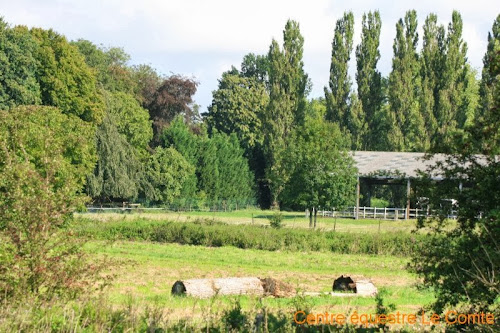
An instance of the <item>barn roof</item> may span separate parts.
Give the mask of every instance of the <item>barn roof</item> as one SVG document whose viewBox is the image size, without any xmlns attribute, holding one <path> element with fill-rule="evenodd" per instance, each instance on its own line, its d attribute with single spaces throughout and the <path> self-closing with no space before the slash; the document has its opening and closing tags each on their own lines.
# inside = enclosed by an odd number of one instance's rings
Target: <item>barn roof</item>
<svg viewBox="0 0 500 333">
<path fill-rule="evenodd" d="M 413 178 L 418 176 L 418 170 L 425 171 L 427 167 L 445 159 L 445 155 L 441 154 L 436 154 L 427 159 L 424 158 L 426 154 L 424 153 L 408 152 L 393 152 L 371 151 L 355 151 L 351 153 L 356 163 L 360 176 L 370 176 L 377 172 L 382 172 L 390 174 L 396 174 L 394 173 L 404 174 L 404 178 Z M 390 176 L 386 176 L 386 178 L 391 178 Z M 435 178 L 442 178 L 440 177 L 432 177 Z"/>
</svg>

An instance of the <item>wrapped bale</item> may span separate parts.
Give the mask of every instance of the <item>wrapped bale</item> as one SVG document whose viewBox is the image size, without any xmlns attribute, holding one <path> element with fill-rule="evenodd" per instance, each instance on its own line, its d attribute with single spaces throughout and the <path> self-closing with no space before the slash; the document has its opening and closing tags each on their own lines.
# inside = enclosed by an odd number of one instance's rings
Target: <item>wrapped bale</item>
<svg viewBox="0 0 500 333">
<path fill-rule="evenodd" d="M 229 278 L 205 279 L 192 279 L 181 281 L 176 281 L 172 288 L 172 295 L 186 295 L 201 298 L 208 298 L 217 295 L 241 295 L 245 294 L 264 295 L 264 289 L 261 280 L 256 277 L 233 277 Z"/>
</svg>

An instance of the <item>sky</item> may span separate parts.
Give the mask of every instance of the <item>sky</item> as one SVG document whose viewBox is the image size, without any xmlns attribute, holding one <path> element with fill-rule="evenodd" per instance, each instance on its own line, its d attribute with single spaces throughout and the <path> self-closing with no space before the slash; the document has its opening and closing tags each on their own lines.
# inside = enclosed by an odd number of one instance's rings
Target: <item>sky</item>
<svg viewBox="0 0 500 333">
<path fill-rule="evenodd" d="M 429 13 L 437 14 L 439 23 L 448 26 L 454 9 L 460 11 L 464 23 L 463 36 L 468 45 L 468 62 L 480 72 L 487 42 L 487 36 L 495 18 L 500 12 L 499 1 L 483 0 L 466 1 L 458 0 L 435 0 L 405 1 L 401 0 L 363 1 L 311 0 L 307 1 L 285 0 L 254 0 L 250 1 L 228 0 L 84 0 L 0 0 L 0 14 L 10 25 L 24 25 L 31 27 L 51 28 L 64 35 L 70 40 L 82 38 L 106 47 L 122 47 L 131 57 L 130 64 L 150 64 L 164 75 L 179 74 L 194 78 L 199 82 L 198 90 L 194 98 L 196 103 L 201 105 L 201 112 L 205 112 L 212 99 L 212 91 L 217 89 L 218 80 L 223 72 L 230 69 L 232 65 L 238 67 L 246 53 L 266 54 L 273 38 L 282 44 L 283 29 L 288 19 L 298 20 L 304 40 L 304 67 L 312 81 L 313 88 L 309 97 L 322 97 L 324 86 L 328 84 L 332 40 L 336 21 L 347 11 L 352 11 L 355 18 L 354 48 L 360 41 L 362 13 L 379 9 L 382 21 L 380 49 L 381 57 L 378 66 L 383 75 L 388 75 L 391 69 L 392 47 L 396 31 L 395 24 L 410 9 L 416 9 L 419 21 L 419 36 L 422 37 L 422 24 Z M 355 56 L 353 51 L 350 63 L 350 74 L 354 82 Z"/>
</svg>

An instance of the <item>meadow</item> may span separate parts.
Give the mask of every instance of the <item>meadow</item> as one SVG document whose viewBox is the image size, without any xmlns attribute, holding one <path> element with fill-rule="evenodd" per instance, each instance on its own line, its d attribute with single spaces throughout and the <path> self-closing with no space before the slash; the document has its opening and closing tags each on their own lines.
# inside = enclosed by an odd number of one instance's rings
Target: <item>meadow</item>
<svg viewBox="0 0 500 333">
<path fill-rule="evenodd" d="M 383 306 L 386 310 L 415 313 L 435 299 L 432 290 L 418 288 L 418 279 L 406 269 L 412 249 L 427 235 L 412 233 L 416 221 L 386 221 L 318 218 L 318 230 L 307 230 L 308 222 L 303 213 L 285 212 L 284 227 L 278 230 L 268 226 L 272 211 L 243 210 L 245 211 L 223 212 L 112 213 L 76 213 L 77 230 L 81 235 L 90 239 L 85 248 L 97 258 L 108 257 L 113 263 L 108 270 L 115 277 L 102 296 L 114 309 L 158 309 L 163 319 L 171 323 L 196 323 L 200 328 L 210 318 L 219 318 L 236 307 L 243 313 L 257 313 L 263 310 L 280 314 L 291 323 L 294 310 L 336 313 L 376 313 L 378 307 Z M 296 288 L 298 296 L 291 298 L 283 298 L 244 296 L 217 296 L 211 299 L 171 296 L 171 288 L 175 281 L 194 278 L 244 277 L 244 276 L 271 277 L 287 282 Z M 361 275 L 370 278 L 379 290 L 381 298 L 316 296 L 303 296 L 303 292 L 331 292 L 333 280 L 342 274 Z"/>
</svg>

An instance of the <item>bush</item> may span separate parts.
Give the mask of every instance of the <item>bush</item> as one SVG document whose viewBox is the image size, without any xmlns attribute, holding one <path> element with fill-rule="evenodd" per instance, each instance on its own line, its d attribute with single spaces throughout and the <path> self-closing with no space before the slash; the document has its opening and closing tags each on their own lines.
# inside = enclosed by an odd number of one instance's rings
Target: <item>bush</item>
<svg viewBox="0 0 500 333">
<path fill-rule="evenodd" d="M 92 168 L 90 144 L 83 139 L 88 129 L 78 118 L 64 115 L 57 109 L 44 107 L 20 107 L 7 111 L 0 111 L 0 299 L 20 299 L 31 296 L 46 299 L 56 297 L 73 297 L 80 292 L 96 286 L 95 281 L 102 266 L 87 261 L 87 256 L 82 250 L 83 239 L 75 236 L 70 228 L 72 212 L 85 201 L 78 193 L 82 186 L 84 177 Z"/>
<path fill-rule="evenodd" d="M 273 216 L 269 219 L 270 223 L 270 226 L 276 229 L 280 229 L 282 226 L 283 216 L 281 212 L 277 210 L 277 211 L 274 212 Z"/>
</svg>

